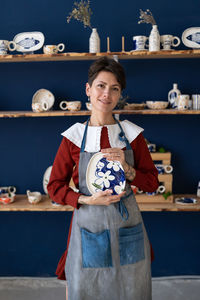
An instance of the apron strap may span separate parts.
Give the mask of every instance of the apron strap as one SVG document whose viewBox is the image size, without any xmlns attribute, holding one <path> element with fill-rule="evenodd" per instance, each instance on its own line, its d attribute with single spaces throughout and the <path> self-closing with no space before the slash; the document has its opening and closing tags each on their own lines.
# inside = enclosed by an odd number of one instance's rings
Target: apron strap
<svg viewBox="0 0 200 300">
<path fill-rule="evenodd" d="M 131 146 L 127 138 L 126 137 L 125 133 L 120 123 L 115 117 L 114 115 L 114 118 L 116 121 L 121 131 L 120 130 L 119 136 L 119 140 L 126 143 L 126 149 L 128 150 L 132 150 Z"/>
<path fill-rule="evenodd" d="M 123 201 L 131 195 L 133 194 L 133 191 L 132 191 L 127 195 L 126 195 L 120 199 L 119 203 L 118 204 L 118 209 L 121 216 L 123 220 L 126 220 L 124 221 L 128 220 L 129 216 L 128 210 L 127 209 Z"/>
<path fill-rule="evenodd" d="M 87 131 L 89 123 L 90 118 L 87 119 L 89 120 L 87 120 L 85 129 L 82 141 L 81 145 L 81 149 L 80 152 L 84 152 L 85 148 L 86 141 Z"/>
</svg>

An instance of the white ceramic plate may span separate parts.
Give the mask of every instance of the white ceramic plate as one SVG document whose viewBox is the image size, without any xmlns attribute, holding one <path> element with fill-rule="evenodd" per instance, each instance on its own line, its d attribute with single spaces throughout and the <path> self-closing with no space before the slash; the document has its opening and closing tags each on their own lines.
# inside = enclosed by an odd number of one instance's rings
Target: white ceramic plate
<svg viewBox="0 0 200 300">
<path fill-rule="evenodd" d="M 193 198 L 187 198 L 181 197 L 183 198 L 177 198 L 175 199 L 175 203 L 183 205 L 190 205 L 197 204 L 197 199 Z"/>
<path fill-rule="evenodd" d="M 86 171 L 86 182 L 88 189 L 91 194 L 93 194 L 101 190 L 103 191 L 108 189 L 112 189 L 113 190 L 113 194 L 119 194 L 125 189 L 125 185 L 126 183 L 124 171 L 119 161 L 109 161 L 105 158 L 104 158 L 102 152 L 97 152 L 99 153 L 94 154 L 90 160 Z"/>
<path fill-rule="evenodd" d="M 17 51 L 25 53 L 32 52 L 38 50 L 43 47 L 44 41 L 44 37 L 43 33 L 39 32 L 24 32 L 16 35 L 13 40 L 16 44 L 17 45 L 16 50 Z"/>
<path fill-rule="evenodd" d="M 48 110 L 50 110 L 53 106 L 55 101 L 55 97 L 54 96 L 49 90 L 45 89 L 40 89 L 33 95 L 32 100 L 33 105 L 35 103 L 42 103 L 44 101 L 48 103 Z"/>
<path fill-rule="evenodd" d="M 184 45 L 190 48 L 196 49 L 194 48 L 200 48 L 200 27 L 192 27 L 185 30 L 182 35 L 182 41 Z"/>
<path fill-rule="evenodd" d="M 46 170 L 43 177 L 43 188 L 45 193 L 48 194 L 47 187 L 47 186 L 49 182 L 50 177 L 52 168 L 52 166 L 49 166 Z"/>
</svg>

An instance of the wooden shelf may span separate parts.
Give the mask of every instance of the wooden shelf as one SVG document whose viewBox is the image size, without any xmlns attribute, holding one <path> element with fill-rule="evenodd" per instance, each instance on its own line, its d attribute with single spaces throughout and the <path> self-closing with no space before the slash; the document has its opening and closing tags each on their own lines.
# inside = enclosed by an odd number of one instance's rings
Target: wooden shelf
<svg viewBox="0 0 200 300">
<path fill-rule="evenodd" d="M 123 60 L 130 59 L 160 59 L 183 58 L 200 58 L 200 50 L 196 50 L 179 50 L 159 51 L 149 52 L 148 50 L 144 51 L 140 51 L 118 52 L 105 52 L 93 54 L 94 53 L 78 53 L 74 52 L 66 53 L 52 54 L 54 55 L 46 54 L 28 54 L 4 55 L 0 57 L 0 62 L 31 62 L 54 61 L 72 61 L 93 60 L 97 59 L 103 56 L 108 56 L 113 57 L 113 55 L 117 55 L 119 59 Z"/>
<path fill-rule="evenodd" d="M 66 205 L 58 206 L 56 207 L 51 204 L 51 200 L 45 195 L 43 196 L 42 201 L 38 204 L 30 204 L 27 199 L 27 195 L 16 195 L 16 197 L 15 201 L 11 204 L 0 204 L 0 212 L 7 211 L 18 211 L 22 212 L 29 211 L 55 211 L 53 212 L 60 211 L 73 211 L 73 207 Z M 154 196 L 149 196 L 149 202 L 147 203 L 138 203 L 139 207 L 141 211 L 193 211 L 195 212 L 200 211 L 200 199 L 199 197 L 198 199 L 196 195 L 174 195 L 174 198 L 179 197 L 189 197 L 196 198 L 198 202 L 197 204 L 191 205 L 182 205 L 174 203 L 152 203 L 153 199 Z"/>
<path fill-rule="evenodd" d="M 0 118 L 9 118 L 28 117 L 46 117 L 67 116 L 86 116 L 91 114 L 90 111 L 86 110 L 76 111 L 64 111 L 57 110 L 53 111 L 43 112 L 38 113 L 31 111 L 0 111 Z M 137 114 L 150 115 L 198 115 L 200 114 L 200 110 L 192 110 L 180 111 L 171 109 L 157 110 L 146 109 L 142 110 L 114 110 L 113 112 L 114 114 L 127 115 Z"/>
</svg>

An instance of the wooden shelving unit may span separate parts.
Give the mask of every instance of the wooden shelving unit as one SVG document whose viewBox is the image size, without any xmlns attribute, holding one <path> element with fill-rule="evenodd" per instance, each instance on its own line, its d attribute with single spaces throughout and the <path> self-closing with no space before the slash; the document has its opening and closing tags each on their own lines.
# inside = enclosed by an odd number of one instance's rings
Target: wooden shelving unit
<svg viewBox="0 0 200 300">
<path fill-rule="evenodd" d="M 48 196 L 44 195 L 41 202 L 37 204 L 30 204 L 27 199 L 27 195 L 16 195 L 15 201 L 13 203 L 9 204 L 0 204 L 0 212 L 7 211 L 12 212 L 16 212 L 16 211 L 20 212 L 31 211 L 45 212 L 50 211 L 56 212 L 57 211 L 74 211 L 73 207 L 66 205 L 58 206 L 54 206 L 51 204 L 51 200 Z M 177 197 L 189 197 L 196 198 L 197 200 L 197 204 L 191 205 L 182 205 L 174 203 L 151 203 L 151 198 L 150 200 L 151 195 L 149 198 L 149 202 L 147 203 L 138 203 L 139 207 L 141 211 L 193 211 L 195 212 L 200 211 L 200 198 L 197 198 L 196 195 L 174 195 L 175 199 Z M 136 198 L 137 200 L 137 195 Z"/>
<path fill-rule="evenodd" d="M 108 56 L 112 57 L 117 54 L 119 60 L 136 59 L 166 59 L 171 58 L 169 59 L 176 58 L 200 58 L 200 50 L 179 50 L 159 51 L 149 52 L 147 49 L 146 51 L 110 52 L 105 52 L 93 54 L 94 53 L 77 53 L 73 52 L 67 53 L 62 53 L 50 55 L 51 54 L 28 54 L 24 55 L 22 54 L 10 55 L 5 55 L 0 57 L 0 63 L 9 62 L 32 62 L 53 61 L 74 61 L 93 60 L 97 59 L 103 56 Z"/>
<path fill-rule="evenodd" d="M 57 110 L 53 111 L 43 112 L 38 113 L 31 111 L 0 111 L 0 118 L 10 118 L 29 117 L 48 117 L 69 116 L 85 116 L 90 115 L 90 111 L 86 110 L 76 111 L 64 111 Z M 139 114 L 146 115 L 200 115 L 200 110 L 189 110 L 183 111 L 171 109 L 158 110 L 144 109 L 142 110 L 116 110 L 112 111 L 116 114 L 125 115 Z"/>
</svg>

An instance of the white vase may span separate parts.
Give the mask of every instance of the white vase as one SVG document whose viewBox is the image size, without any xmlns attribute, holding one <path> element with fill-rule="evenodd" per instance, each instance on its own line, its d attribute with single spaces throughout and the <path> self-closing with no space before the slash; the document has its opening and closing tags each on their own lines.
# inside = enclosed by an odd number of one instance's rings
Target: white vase
<svg viewBox="0 0 200 300">
<path fill-rule="evenodd" d="M 100 52 L 100 39 L 96 28 L 94 28 L 93 27 L 92 32 L 89 39 L 89 52 L 92 53 L 96 53 Z"/>
<path fill-rule="evenodd" d="M 149 51 L 159 51 L 160 49 L 160 35 L 158 30 L 157 25 L 153 25 L 152 28 L 149 38 Z"/>
</svg>

